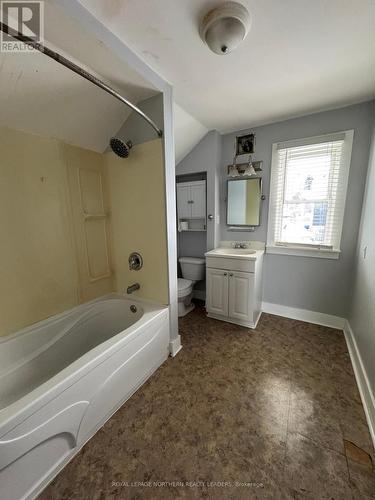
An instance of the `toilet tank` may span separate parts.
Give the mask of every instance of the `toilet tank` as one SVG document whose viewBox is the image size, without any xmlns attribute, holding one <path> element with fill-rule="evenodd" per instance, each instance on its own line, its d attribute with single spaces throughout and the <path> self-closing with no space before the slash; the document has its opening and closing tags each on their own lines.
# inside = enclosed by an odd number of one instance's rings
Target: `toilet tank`
<svg viewBox="0 0 375 500">
<path fill-rule="evenodd" d="M 193 281 L 199 281 L 204 279 L 205 271 L 205 259 L 201 258 L 187 257 L 180 257 L 179 262 L 181 266 L 182 274 L 183 278 L 192 280 Z"/>
</svg>

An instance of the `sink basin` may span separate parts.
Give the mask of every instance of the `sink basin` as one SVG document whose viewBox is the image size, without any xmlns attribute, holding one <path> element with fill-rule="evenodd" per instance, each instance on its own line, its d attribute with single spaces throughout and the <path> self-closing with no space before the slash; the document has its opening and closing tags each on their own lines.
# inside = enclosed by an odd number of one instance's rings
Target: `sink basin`
<svg viewBox="0 0 375 500">
<path fill-rule="evenodd" d="M 249 249 L 245 249 L 225 248 L 218 248 L 211 251 L 212 254 L 217 253 L 215 254 L 228 255 L 248 255 L 255 254 L 257 250 Z"/>
</svg>

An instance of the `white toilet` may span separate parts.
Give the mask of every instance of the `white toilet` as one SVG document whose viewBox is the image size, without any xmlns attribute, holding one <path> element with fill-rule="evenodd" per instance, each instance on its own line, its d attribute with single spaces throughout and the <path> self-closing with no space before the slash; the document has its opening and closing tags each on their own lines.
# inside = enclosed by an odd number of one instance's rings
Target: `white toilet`
<svg viewBox="0 0 375 500">
<path fill-rule="evenodd" d="M 181 266 L 182 274 L 183 278 L 178 278 L 178 316 L 180 317 L 184 316 L 194 309 L 194 304 L 191 302 L 193 287 L 196 282 L 204 279 L 205 269 L 205 259 L 201 258 L 185 257 L 180 257 L 179 262 Z"/>
</svg>

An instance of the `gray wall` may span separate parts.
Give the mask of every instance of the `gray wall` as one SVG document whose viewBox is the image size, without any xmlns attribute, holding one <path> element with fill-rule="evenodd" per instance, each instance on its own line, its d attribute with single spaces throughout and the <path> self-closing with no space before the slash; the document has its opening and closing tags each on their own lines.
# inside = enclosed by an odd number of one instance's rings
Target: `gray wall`
<svg viewBox="0 0 375 500">
<path fill-rule="evenodd" d="M 206 248 L 211 249 L 218 245 L 219 237 L 219 188 L 220 176 L 221 154 L 221 135 L 216 131 L 210 131 L 206 135 L 198 144 L 176 167 L 176 175 L 190 174 L 198 172 L 207 172 L 207 214 L 214 214 L 214 220 L 207 222 L 207 241 Z M 203 253 L 203 240 L 206 236 L 206 233 L 201 233 L 201 236 L 196 236 L 189 239 L 188 236 L 194 233 L 188 233 L 183 240 L 179 249 L 180 255 L 185 255 L 190 256 L 188 252 L 192 250 L 192 246 L 196 244 L 198 249 Z"/>
<path fill-rule="evenodd" d="M 118 131 L 115 136 L 125 141 L 130 139 L 134 145 L 156 139 L 158 136 L 152 127 L 141 117 L 133 111 Z M 153 120 L 160 129 L 164 130 L 163 111 L 163 94 L 159 94 L 147 99 L 137 104 L 138 107 Z"/>
<path fill-rule="evenodd" d="M 371 134 L 372 120 L 374 102 L 371 102 L 306 116 L 239 132 L 228 134 L 222 137 L 222 166 L 220 203 L 221 207 L 221 240 L 251 240 L 266 241 L 267 229 L 268 205 L 272 144 L 276 142 L 350 129 L 354 129 L 354 140 L 342 239 L 342 254 L 338 260 L 333 260 L 280 255 L 266 255 L 264 274 L 264 301 L 296 308 L 306 309 L 329 314 L 347 317 L 351 294 L 351 286 L 353 278 L 353 267 L 367 168 Z M 227 230 L 225 201 L 226 193 L 226 169 L 228 164 L 232 162 L 235 136 L 247 132 L 256 132 L 256 140 L 254 160 L 263 160 L 263 191 L 266 197 L 262 207 L 262 224 L 253 232 L 231 232 Z"/>
<path fill-rule="evenodd" d="M 372 143 L 369 162 L 369 167 L 361 223 L 355 263 L 355 274 L 352 305 L 349 316 L 349 322 L 353 331 L 371 387 L 373 395 L 375 392 L 375 364 L 374 360 L 375 348 L 375 103 L 373 103 L 373 110 L 374 124 L 372 130 Z M 364 251 L 367 246 L 366 257 Z"/>
<path fill-rule="evenodd" d="M 198 257 L 202 258 L 207 250 L 207 241 L 206 232 L 180 232 L 178 235 L 178 253 L 179 257 L 183 256 L 194 257 Z"/>
</svg>

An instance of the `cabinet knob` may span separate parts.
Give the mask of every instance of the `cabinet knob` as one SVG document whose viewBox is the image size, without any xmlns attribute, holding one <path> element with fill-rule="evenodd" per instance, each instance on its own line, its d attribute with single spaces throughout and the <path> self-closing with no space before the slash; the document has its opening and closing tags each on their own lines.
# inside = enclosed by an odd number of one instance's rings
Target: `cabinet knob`
<svg viewBox="0 0 375 500">
<path fill-rule="evenodd" d="M 233 275 L 233 273 L 231 273 L 228 275 L 232 277 Z"/>
<path fill-rule="evenodd" d="M 222 274 L 225 276 L 227 276 L 227 273 Z"/>
</svg>

